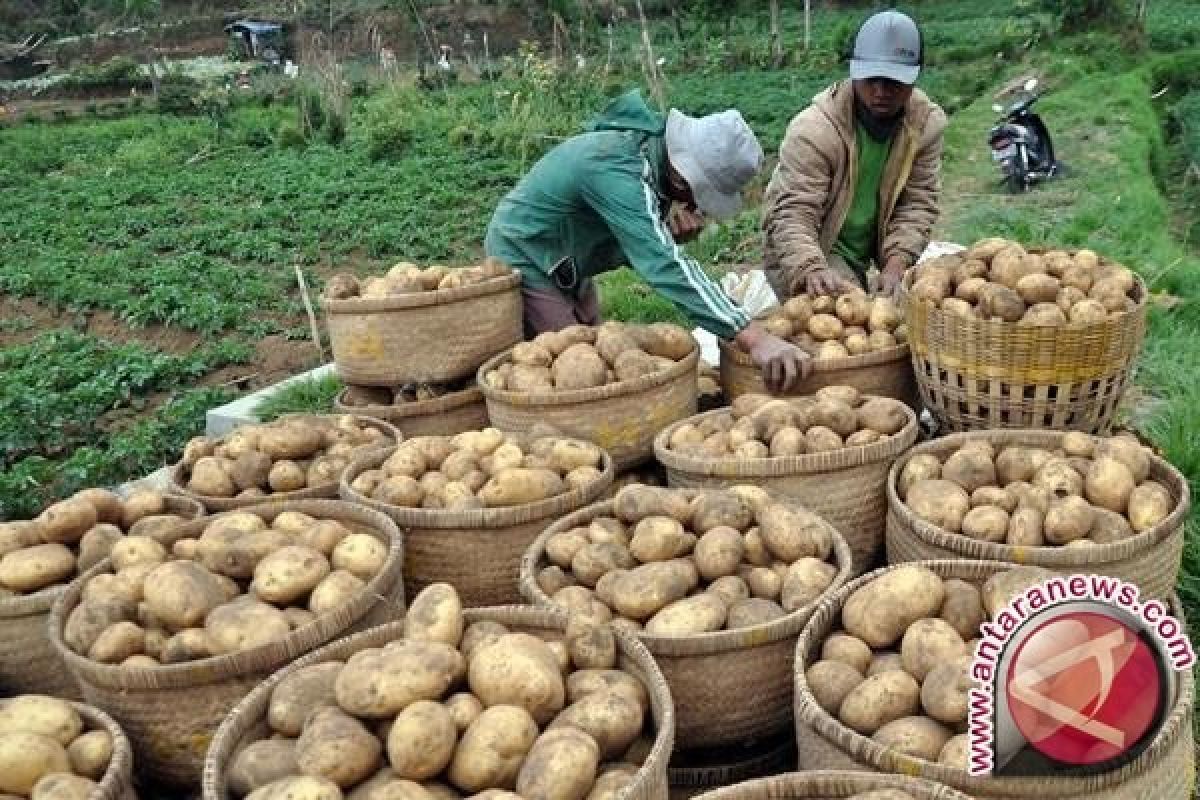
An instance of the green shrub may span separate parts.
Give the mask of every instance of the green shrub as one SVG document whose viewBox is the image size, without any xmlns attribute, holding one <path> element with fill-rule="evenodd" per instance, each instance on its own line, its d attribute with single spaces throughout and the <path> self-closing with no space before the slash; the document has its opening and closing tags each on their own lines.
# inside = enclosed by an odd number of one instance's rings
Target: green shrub
<svg viewBox="0 0 1200 800">
<path fill-rule="evenodd" d="M 304 134 L 299 127 L 294 121 L 284 121 L 280 125 L 277 131 L 276 138 L 276 143 L 282 148 L 302 148 L 307 144 L 307 140 Z"/>
</svg>

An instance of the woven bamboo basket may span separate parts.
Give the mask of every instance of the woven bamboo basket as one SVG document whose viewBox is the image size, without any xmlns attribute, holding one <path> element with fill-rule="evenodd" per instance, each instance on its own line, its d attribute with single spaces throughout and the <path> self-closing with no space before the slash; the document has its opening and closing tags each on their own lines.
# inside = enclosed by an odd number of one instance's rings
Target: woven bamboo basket
<svg viewBox="0 0 1200 800">
<path fill-rule="evenodd" d="M 361 414 L 383 420 L 393 425 L 407 438 L 422 436 L 449 435 L 481 429 L 490 425 L 482 391 L 474 384 L 465 389 L 428 400 L 395 405 L 348 406 L 344 404 L 345 389 L 335 398 L 334 408 L 338 413 Z"/>
<path fill-rule="evenodd" d="M 670 786 L 670 800 L 686 800 L 716 789 L 795 770 L 796 746 L 793 731 L 764 740 L 739 746 L 674 752 L 668 768 L 668 779 Z"/>
<path fill-rule="evenodd" d="M 341 495 L 344 499 L 386 514 L 404 530 L 406 551 L 404 570 L 407 589 L 414 595 L 433 582 L 445 582 L 455 586 L 465 607 L 473 607 L 521 603 L 518 585 L 520 561 L 527 548 L 546 527 L 563 515 L 593 502 L 611 484 L 614 474 L 611 458 L 605 454 L 600 477 L 593 484 L 535 503 L 515 507 L 457 511 L 405 508 L 380 502 L 354 490 L 351 484 L 362 472 L 379 467 L 395 450 L 389 449 L 365 454 L 347 468 L 342 477 Z"/>
<path fill-rule="evenodd" d="M 992 428 L 1074 429 L 1094 433 L 1107 433 L 1132 371 L 1146 332 L 1146 288 L 1139 277 L 1135 290 L 1138 309 L 1090 326 L 1033 327 L 954 314 L 910 298 L 905 304 L 913 367 L 923 403 L 947 432 Z M 911 273 L 904 286 L 911 285 Z"/>
<path fill-rule="evenodd" d="M 111 738 L 113 748 L 108 768 L 88 796 L 88 800 L 138 800 L 133 783 L 133 755 L 130 742 L 120 727 L 109 715 L 97 708 L 76 701 L 73 706 L 84 722 L 84 731 L 106 731 Z"/>
<path fill-rule="evenodd" d="M 374 386 L 393 386 L 411 382 L 444 383 L 470 376 L 486 359 L 522 340 L 522 305 L 519 274 L 515 273 L 475 285 L 381 298 L 358 298 L 322 301 L 338 374 L 346 383 Z"/>
<path fill-rule="evenodd" d="M 744 629 L 726 630 L 684 637 L 672 637 L 638 634 L 640 640 L 654 656 L 670 688 L 676 710 L 676 744 L 680 749 L 702 748 L 736 744 L 786 731 L 791 723 L 792 665 L 795 639 L 816 606 L 816 602 L 770 622 Z M 521 561 L 520 588 L 526 600 L 538 606 L 553 606 L 552 600 L 537 585 L 536 574 L 543 565 L 546 541 L 555 534 L 588 524 L 597 517 L 614 515 L 613 500 L 585 507 L 550 526 L 534 541 Z M 852 557 L 846 541 L 830 526 L 837 573 L 827 594 L 841 586 L 850 576 Z"/>
<path fill-rule="evenodd" d="M 1193 800 L 1194 772 L 1193 729 L 1194 680 L 1190 672 L 1180 672 L 1177 696 L 1153 742 L 1139 757 L 1117 770 L 1098 776 L 1064 776 L 1028 778 L 973 776 L 962 770 L 926 761 L 886 748 L 846 727 L 818 706 L 808 686 L 804 670 L 818 657 L 823 640 L 834 630 L 847 596 L 891 567 L 868 574 L 848 583 L 818 607 L 797 642 L 795 676 L 795 714 L 800 770 L 861 770 L 919 777 L 952 787 L 978 800 L 1150 800 Z M 978 585 L 997 572 L 1013 568 L 1001 562 L 943 560 L 918 562 L 945 579 L 958 578 Z"/>
<path fill-rule="evenodd" d="M 82 699 L 80 689 L 51 642 L 47 626 L 53 604 L 68 589 L 65 583 L 31 594 L 0 599 L 0 693 L 11 694 L 29 693 L 44 694 L 77 700 Z M 168 493 L 165 511 L 190 519 L 203 516 L 205 510 L 197 501 Z"/>
<path fill-rule="evenodd" d="M 816 771 L 785 774 L 725 787 L 698 796 L 704 800 L 831 800 L 835 798 L 848 798 L 874 790 L 893 789 L 902 791 L 916 800 L 972 800 L 968 796 L 948 787 L 919 778 L 849 771 Z"/>
<path fill-rule="evenodd" d="M 906 461 L 918 452 L 944 456 L 970 441 L 983 439 L 997 446 L 1020 445 L 1054 448 L 1059 446 L 1063 434 L 1049 431 L 1010 431 L 1004 430 L 951 435 L 919 446 L 897 461 L 888 477 L 887 492 L 889 508 L 886 536 L 888 563 L 953 558 L 1007 562 L 1013 564 L 1038 566 L 1065 574 L 1105 574 L 1136 584 L 1147 597 L 1169 598 L 1174 591 L 1181 565 L 1185 539 L 1185 524 L 1190 507 L 1190 491 L 1187 481 L 1177 469 L 1156 455 L 1151 457 L 1150 478 L 1164 485 L 1176 500 L 1176 507 L 1159 525 L 1122 541 L 1085 548 L 1067 548 L 1059 546 L 1021 547 L 981 541 L 943 530 L 917 517 L 900 499 L 896 490 L 897 478 Z"/>
<path fill-rule="evenodd" d="M 675 452 L 666 445 L 679 425 L 730 412 L 721 410 L 698 415 L 668 427 L 655 438 L 656 459 L 666 467 L 669 486 L 685 488 L 722 488 L 740 484 L 757 485 L 780 497 L 789 498 L 824 517 L 843 535 L 852 550 L 854 574 L 860 573 L 872 564 L 882 549 L 887 501 L 886 486 L 888 471 L 893 461 L 911 447 L 919 433 L 917 418 L 912 409 L 902 404 L 908 418 L 906 426 L 896 434 L 873 444 L 836 451 L 781 458 L 745 459 L 704 459 Z"/>
<path fill-rule="evenodd" d="M 172 491 L 198 501 L 211 513 L 236 510 L 262 504 L 308 499 L 332 499 L 338 496 L 338 481 L 288 492 L 277 492 L 257 497 L 219 497 L 200 494 L 187 488 L 184 465 L 180 462 L 171 467 L 169 474 Z M 404 435 L 390 422 L 371 416 L 360 414 L 352 414 L 361 424 L 382 430 L 388 438 L 378 446 L 370 445 L 363 447 L 367 452 L 394 445 L 404 440 Z M 311 416 L 315 415 L 297 414 L 288 416 Z"/>
<path fill-rule="evenodd" d="M 500 390 L 487 386 L 483 376 L 509 359 L 508 351 L 497 356 L 480 367 L 478 378 L 486 399 L 489 418 L 494 426 L 503 430 L 528 431 L 536 424 L 549 425 L 567 435 L 593 442 L 610 453 L 618 471 L 637 465 L 652 459 L 654 437 L 661 429 L 678 420 L 697 413 L 699 347 L 694 344 L 691 354 L 671 368 L 632 380 L 590 389 L 532 394 Z"/>
<path fill-rule="evenodd" d="M 311 650 L 353 630 L 393 620 L 404 614 L 404 591 L 402 578 L 403 544 L 397 527 L 385 515 L 336 500 L 313 499 L 270 503 L 243 510 L 270 520 L 284 511 L 295 511 L 341 522 L 354 531 L 373 535 L 388 545 L 389 553 L 382 569 L 348 603 L 291 632 L 286 638 L 244 651 L 188 662 L 147 668 L 100 664 L 71 651 L 62 634 L 68 616 L 80 603 L 84 584 L 93 576 L 112 569 L 107 559 L 73 582 L 54 604 L 49 625 L 53 645 L 82 689 L 85 700 L 112 715 L 127 733 L 137 754 L 139 773 L 151 780 L 179 788 L 198 783 L 204 756 L 218 725 L 233 706 L 265 678 Z M 198 536 L 211 519 L 202 519 L 177 528 L 164 543 L 168 545 L 179 539 Z"/>
<path fill-rule="evenodd" d="M 907 343 L 893 348 L 846 358 L 814 361 L 813 371 L 809 378 L 799 383 L 789 394 L 797 396 L 810 395 L 827 386 L 844 385 L 855 387 L 865 394 L 889 397 L 900 400 L 916 410 L 920 401 Z M 719 342 L 721 383 L 726 402 L 731 402 L 739 396 L 748 393 L 769 394 L 761 375 L 761 371 L 746 352 L 726 341 Z"/>
<path fill-rule="evenodd" d="M 205 760 L 202 787 L 204 800 L 236 800 L 226 783 L 226 771 L 233 756 L 248 743 L 270 736 L 265 718 L 271 694 L 275 687 L 293 671 L 322 662 L 348 659 L 351 655 L 366 648 L 380 647 L 403 636 L 403 622 L 394 622 L 340 639 L 302 658 L 271 676 L 245 697 L 222 722 Z M 674 710 L 672 699 L 658 667 L 643 646 L 634 638 L 620 631 L 615 631 L 620 656 L 619 668 L 639 678 L 647 688 L 655 731 L 653 746 L 634 782 L 621 792 L 622 800 L 667 800 L 667 762 L 674 745 Z M 508 606 L 464 610 L 466 624 L 487 620 L 500 623 L 512 630 L 559 640 L 566 628 L 567 614 L 553 610 Z"/>
</svg>

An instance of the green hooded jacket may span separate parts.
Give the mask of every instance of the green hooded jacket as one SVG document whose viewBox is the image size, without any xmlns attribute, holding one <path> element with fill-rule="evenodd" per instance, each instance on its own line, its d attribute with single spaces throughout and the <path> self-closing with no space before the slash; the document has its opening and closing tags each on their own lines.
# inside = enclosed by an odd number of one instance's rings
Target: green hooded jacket
<svg viewBox="0 0 1200 800">
<path fill-rule="evenodd" d="M 578 292 L 589 285 L 592 277 L 628 264 L 653 288 L 683 311 L 692 323 L 722 338 L 733 338 L 750 320 L 676 243 L 664 218 L 671 204 L 662 190 L 666 170 L 665 117 L 649 108 L 637 89 L 616 98 L 582 133 L 565 141 L 543 156 L 498 206 L 489 225 L 485 242 L 486 252 L 520 270 L 526 287 Z M 550 273 L 556 264 L 572 258 L 579 276 L 557 283 Z"/>
</svg>

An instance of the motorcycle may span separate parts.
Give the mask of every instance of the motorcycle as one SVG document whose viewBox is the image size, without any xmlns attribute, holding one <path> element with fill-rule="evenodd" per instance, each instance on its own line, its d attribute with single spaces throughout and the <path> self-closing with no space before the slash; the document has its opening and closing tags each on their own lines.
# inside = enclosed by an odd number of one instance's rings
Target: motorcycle
<svg viewBox="0 0 1200 800">
<path fill-rule="evenodd" d="M 1051 136 L 1040 116 L 1031 109 L 1041 95 L 1037 92 L 1038 80 L 1030 79 L 1023 84 L 1021 96 L 1007 108 L 999 104 L 993 105 L 993 110 L 1003 115 L 998 123 L 991 128 L 988 138 L 993 160 L 998 163 L 1004 176 L 1003 181 L 1011 193 L 1026 191 L 1037 183 L 1053 178 L 1061 173 L 1063 167 L 1056 158 Z"/>
</svg>

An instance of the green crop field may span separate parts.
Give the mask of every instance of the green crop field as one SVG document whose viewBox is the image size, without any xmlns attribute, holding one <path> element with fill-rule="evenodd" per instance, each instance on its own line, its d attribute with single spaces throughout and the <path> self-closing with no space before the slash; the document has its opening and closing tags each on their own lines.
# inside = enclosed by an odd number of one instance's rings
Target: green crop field
<svg viewBox="0 0 1200 800">
<path fill-rule="evenodd" d="M 585 68 L 553 70 L 544 46 L 515 53 L 500 80 L 425 91 L 406 82 L 369 81 L 348 94 L 346 115 L 307 136 L 297 109 L 316 89 L 269 80 L 245 95 L 198 94 L 193 113 L 168 113 L 146 103 L 30 117 L 0 130 L 0 518 L 33 514 L 49 500 L 86 485 L 119 483 L 174 460 L 187 437 L 202 431 L 204 410 L 248 387 L 270 382 L 318 363 L 297 290 L 296 265 L 314 290 L 336 270 L 379 271 L 395 261 L 464 263 L 480 257 L 483 232 L 493 205 L 542 151 L 574 130 L 612 94 L 647 82 L 638 62 L 639 29 L 628 21 L 617 28 L 611 60 L 601 30 L 593 31 Z M 1200 327 L 1200 20 L 1189 0 L 1152 0 L 1140 51 L 1108 34 L 1057 35 L 1052 17 L 1017 4 L 954 0 L 909 4 L 926 28 L 929 65 L 920 84 L 953 115 L 946 141 L 942 237 L 963 242 L 987 235 L 1095 249 L 1135 267 L 1164 298 L 1152 309 L 1150 334 L 1127 417 L 1200 487 L 1200 376 L 1196 353 Z M 771 70 L 764 4 L 748 4 L 729 23 L 688 14 L 681 39 L 668 19 L 650 21 L 668 103 L 697 114 L 737 106 L 759 133 L 769 154 L 777 148 L 789 119 L 822 87 L 845 73 L 838 54 L 869 7 L 815 11 L 812 49 Z M 1067 178 L 1021 197 L 1002 194 L 985 145 L 993 91 L 1006 80 L 1036 69 L 1051 90 L 1041 106 L 1071 170 Z M 760 259 L 757 212 L 752 207 L 734 221 L 704 234 L 691 249 L 714 274 Z M 679 318 L 627 271 L 607 277 L 602 287 L 606 313 L 631 320 Z M 1193 617 L 1200 617 L 1200 537 L 1193 514 L 1181 593 Z M 327 402 L 336 385 L 326 383 L 277 402 L 273 412 Z M 789 49 L 797 49 L 803 24 L 794 4 L 786 4 L 782 26 Z"/>
</svg>

